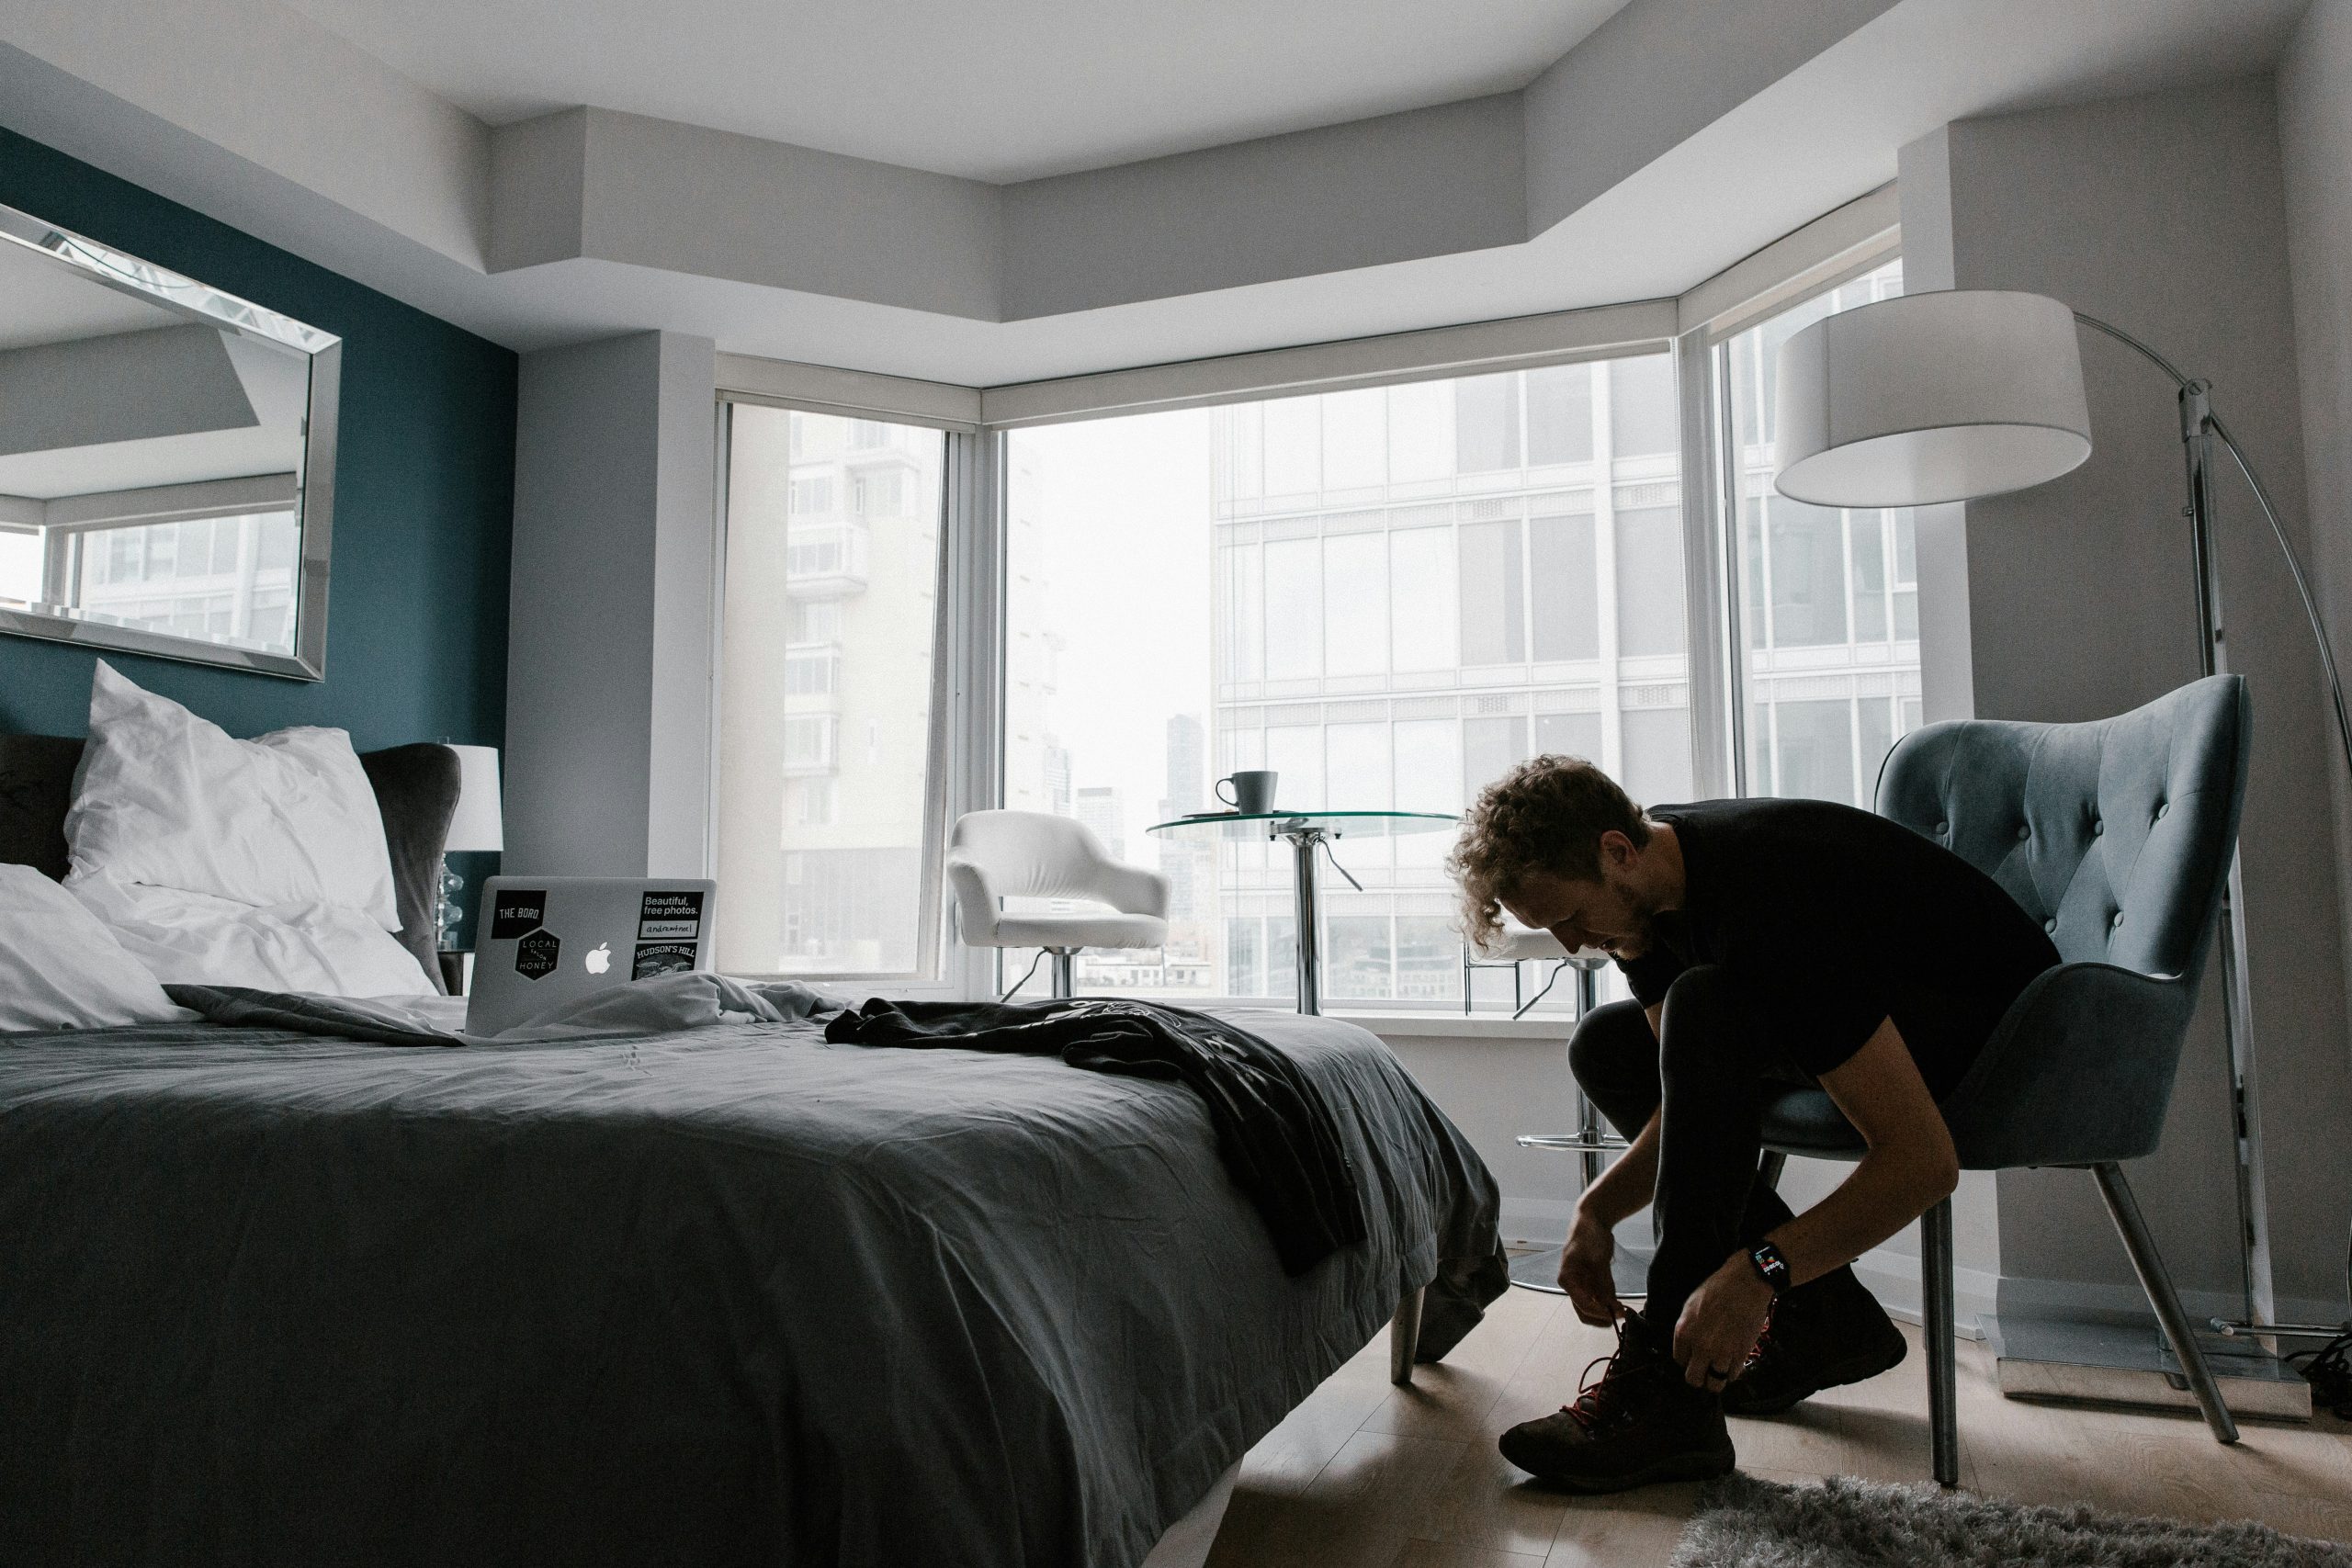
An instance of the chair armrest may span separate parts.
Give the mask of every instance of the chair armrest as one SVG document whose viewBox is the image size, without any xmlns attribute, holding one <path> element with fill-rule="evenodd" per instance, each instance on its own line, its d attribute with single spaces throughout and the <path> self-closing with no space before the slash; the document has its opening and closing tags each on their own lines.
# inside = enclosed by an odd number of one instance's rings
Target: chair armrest
<svg viewBox="0 0 2352 1568">
<path fill-rule="evenodd" d="M 2195 998 L 2194 986 L 2183 976 L 2153 976 L 2103 963 L 2064 964 L 2037 976 L 2019 995 L 1967 1074 L 1942 1106 L 1963 1167 L 1981 1169 L 2041 1165 L 2080 1165 L 2140 1157 L 2154 1151 L 2158 1143 Z"/>
<path fill-rule="evenodd" d="M 1165 874 L 1139 867 L 1106 859 L 1097 863 L 1102 899 L 1120 913 L 1165 919 L 1170 905 L 1171 883 Z"/>
<path fill-rule="evenodd" d="M 968 945 L 993 945 L 997 935 L 1001 903 L 981 865 L 952 854 L 945 862 L 946 883 L 956 905 L 960 939 Z"/>
</svg>

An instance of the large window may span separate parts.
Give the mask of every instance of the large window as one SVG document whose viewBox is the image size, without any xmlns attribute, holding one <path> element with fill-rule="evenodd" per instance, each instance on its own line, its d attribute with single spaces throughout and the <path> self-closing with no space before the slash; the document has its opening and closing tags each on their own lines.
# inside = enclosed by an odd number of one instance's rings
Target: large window
<svg viewBox="0 0 2352 1568">
<path fill-rule="evenodd" d="M 1079 817 L 1125 859 L 1159 867 L 1175 886 L 1166 949 L 1080 958 L 1082 987 L 1286 998 L 1295 947 L 1288 851 L 1255 843 L 1212 847 L 1147 835 L 1149 823 L 1211 805 L 1211 781 L 1239 768 L 1273 768 L 1283 807 L 1455 811 L 1498 773 L 1539 750 L 1589 755 L 1647 803 L 1687 798 L 1691 773 L 1677 405 L 1671 359 L 1664 355 L 1020 430 L 1008 436 L 1005 804 Z M 1335 1004 L 1460 1004 L 1462 976 L 1442 835 L 1340 840 L 1336 856 L 1363 888 L 1324 878 L 1326 994 Z"/>
<path fill-rule="evenodd" d="M 1172 882 L 1170 937 L 1163 948 L 1080 957 L 1082 990 L 1288 1000 L 1297 944 L 1287 847 L 1152 835 L 1151 824 L 1217 805 L 1213 782 L 1241 768 L 1278 772 L 1277 805 L 1296 809 L 1460 811 L 1498 774 L 1538 751 L 1590 757 L 1649 806 L 1694 794 L 1694 736 L 1735 764 L 1744 791 L 1870 805 L 1880 761 L 1921 719 L 1915 538 L 1909 512 L 1801 507 L 1771 491 L 1774 356 L 1791 333 L 1831 312 L 1901 292 L 1900 264 L 1891 262 L 1732 334 L 1713 348 L 1705 386 L 1679 386 L 1670 352 L 985 432 L 1001 481 L 950 584 L 945 477 L 957 437 L 902 422 L 729 405 L 717 826 L 720 963 L 737 972 L 933 979 L 942 926 L 935 852 L 961 792 L 993 793 L 975 764 L 1000 743 L 1001 804 L 1081 820 L 1122 860 L 1158 868 Z M 1464 979 L 1442 832 L 1340 837 L 1321 886 L 1326 996 L 1335 1006 L 1460 1007 Z M 1686 509 L 1679 435 L 1703 408 L 1723 433 L 1722 471 Z M 158 543 L 124 539 L 90 557 L 90 591 L 155 574 Z M 1731 702 L 1693 715 L 1691 650 L 1735 649 Z M 944 704 L 990 657 L 1001 658 L 997 736 L 966 735 L 986 714 Z M 1685 539 L 1707 536 L 1729 585 L 1693 626 Z M 175 560 L 220 551 L 174 533 Z M 1001 956 L 1000 984 L 1029 966 L 1020 952 Z"/>
<path fill-rule="evenodd" d="M 933 706 L 945 435 L 925 428 L 742 404 L 729 408 L 718 810 L 718 964 L 731 972 L 910 975 L 922 968 L 935 898 L 924 857 L 938 751 Z"/>
<path fill-rule="evenodd" d="M 1745 787 L 1748 794 L 1826 798 L 1869 807 L 1880 764 L 1894 740 L 1921 721 L 1917 575 L 1911 511 L 1826 509 L 1791 502 L 1772 491 L 1774 376 L 1778 347 L 1797 331 L 1835 312 L 1902 292 L 1899 260 L 1767 320 L 1723 344 L 1717 359 L 1727 400 L 1727 491 L 1737 498 L 1736 553 L 1739 583 L 1737 615 L 1744 650 Z"/>
</svg>

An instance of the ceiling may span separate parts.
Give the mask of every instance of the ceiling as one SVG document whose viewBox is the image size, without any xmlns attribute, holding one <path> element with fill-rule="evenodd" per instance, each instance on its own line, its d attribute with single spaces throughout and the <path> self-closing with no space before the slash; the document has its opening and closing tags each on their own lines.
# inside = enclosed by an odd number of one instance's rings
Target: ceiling
<svg viewBox="0 0 2352 1568">
<path fill-rule="evenodd" d="M 67 265 L 12 242 L 0 241 L 0 353 L 21 348 L 179 324 L 184 319 L 160 306 L 95 281 Z"/>
<path fill-rule="evenodd" d="M 0 123 L 494 341 L 526 351 L 651 328 L 710 337 L 724 351 L 978 387 L 1673 296 L 1895 176 L 1898 150 L 1952 120 L 2178 86 L 2268 69 L 2310 0 L 11 0 L 0 8 Z"/>
<path fill-rule="evenodd" d="M 289 0 L 297 9 L 486 123 L 498 126 L 578 104 L 610 108 L 998 184 L 1089 169 L 1521 88 L 1627 3 L 1621 0 Z"/>
</svg>

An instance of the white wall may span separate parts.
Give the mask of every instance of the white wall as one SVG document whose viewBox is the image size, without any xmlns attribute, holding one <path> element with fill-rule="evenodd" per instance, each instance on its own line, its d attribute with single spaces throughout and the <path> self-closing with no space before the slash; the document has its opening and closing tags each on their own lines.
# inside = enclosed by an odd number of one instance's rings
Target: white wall
<svg viewBox="0 0 2352 1568">
<path fill-rule="evenodd" d="M 1906 244 L 1946 243 L 1952 285 L 2041 291 L 2132 331 L 2214 384 L 2215 403 L 2268 478 L 2300 547 L 2305 547 L 2304 469 L 2276 103 L 2267 77 L 2084 106 L 1957 122 L 1905 150 Z M 2250 679 L 2256 736 L 2243 845 L 2277 1282 L 2282 1313 L 2340 1312 L 2344 1236 L 2352 1204 L 2339 1152 L 2352 1083 L 2346 1069 L 2343 952 L 2328 777 L 2333 762 L 2311 642 L 2276 550 L 2242 488 L 2222 488 L 2219 556 L 2233 667 Z M 1969 701 L 1978 716 L 2073 722 L 2127 710 L 2197 676 L 2198 654 L 2175 397 L 2159 373 L 2107 339 L 2086 333 L 2083 353 L 2097 447 L 2089 463 L 2054 484 L 1963 508 L 1951 559 L 1963 562 Z M 2160 1152 L 2129 1172 L 2191 1306 L 2234 1310 L 2238 1258 L 2218 981 L 2209 976 Z M 2087 1177 L 2073 1171 L 2011 1171 L 1997 1178 L 2002 1307 L 2127 1305 L 2137 1289 Z"/>
<path fill-rule="evenodd" d="M 1576 1122 L 1575 1100 L 1566 1055 L 1566 1023 L 1548 1035 L 1524 1024 L 1510 1032 L 1472 1036 L 1409 1033 L 1384 1023 L 1375 1029 L 1430 1099 L 1468 1138 L 1497 1178 L 1503 1195 L 1500 1230 L 1507 1240 L 1557 1245 L 1564 1240 L 1580 1188 L 1579 1162 L 1576 1155 L 1519 1148 L 1513 1140 L 1521 1134 L 1573 1132 Z"/>
<path fill-rule="evenodd" d="M 2352 612 L 2352 0 L 2316 0 L 2290 45 L 2278 74 L 2278 111 L 2307 492 L 2312 499 L 2309 563 L 2339 662 L 2352 653 L 2343 631 Z M 2338 845 L 2352 844 L 2352 780 L 2330 759 L 2324 770 L 2332 787 Z M 2346 918 L 2345 961 L 2352 964 L 2352 857 L 2336 857 L 2338 908 Z M 2352 1185 L 2338 1159 L 2338 1185 Z"/>
<path fill-rule="evenodd" d="M 713 664 L 715 358 L 710 340 L 650 332 L 524 355 L 520 367 L 509 653 L 505 869 L 526 874 L 701 875 L 707 828 L 707 768 Z"/>
</svg>

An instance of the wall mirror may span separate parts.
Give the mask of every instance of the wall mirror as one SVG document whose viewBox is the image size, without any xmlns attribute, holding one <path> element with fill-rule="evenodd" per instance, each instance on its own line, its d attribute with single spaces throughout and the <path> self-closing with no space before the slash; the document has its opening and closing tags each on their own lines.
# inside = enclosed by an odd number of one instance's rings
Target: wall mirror
<svg viewBox="0 0 2352 1568">
<path fill-rule="evenodd" d="M 0 205 L 0 631 L 314 680 L 323 675 L 340 338 Z"/>
</svg>

